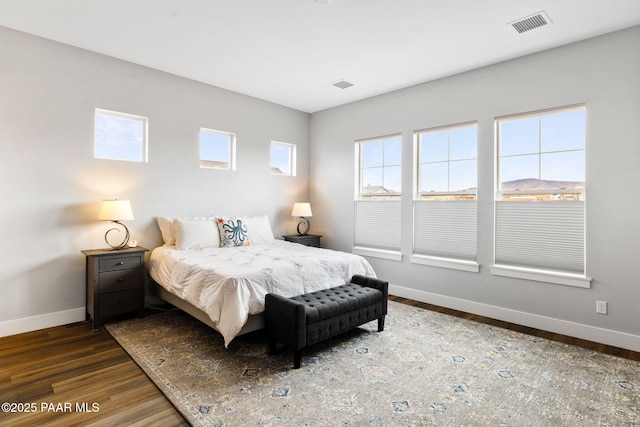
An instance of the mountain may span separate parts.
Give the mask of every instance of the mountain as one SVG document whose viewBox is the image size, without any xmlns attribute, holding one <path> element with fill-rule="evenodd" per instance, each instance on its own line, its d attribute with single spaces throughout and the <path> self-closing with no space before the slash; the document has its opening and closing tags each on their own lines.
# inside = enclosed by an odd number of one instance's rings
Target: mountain
<svg viewBox="0 0 640 427">
<path fill-rule="evenodd" d="M 528 178 L 524 179 L 520 179 L 501 183 L 501 191 L 513 191 L 518 190 L 522 191 L 533 190 L 548 190 L 571 189 L 580 189 L 584 188 L 584 182 L 578 181 L 566 181 L 544 180 L 540 180 L 532 178 Z"/>
</svg>

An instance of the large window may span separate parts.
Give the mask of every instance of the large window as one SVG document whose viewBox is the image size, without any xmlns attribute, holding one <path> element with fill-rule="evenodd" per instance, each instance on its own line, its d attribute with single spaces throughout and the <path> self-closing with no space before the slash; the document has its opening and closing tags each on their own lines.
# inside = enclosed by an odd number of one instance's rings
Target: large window
<svg viewBox="0 0 640 427">
<path fill-rule="evenodd" d="M 366 255 L 381 256 L 392 259 L 400 259 L 401 217 L 400 212 L 401 208 L 402 148 L 402 139 L 401 135 L 388 136 L 356 141 L 356 170 L 355 221 L 354 252 Z"/>
<path fill-rule="evenodd" d="M 359 184 L 358 199 L 363 200 L 389 200 L 400 199 L 401 195 L 401 135 L 392 136 L 361 141 L 357 143 L 359 160 Z"/>
<path fill-rule="evenodd" d="M 475 200 L 477 191 L 477 125 L 473 123 L 416 132 L 418 165 L 418 198 L 425 200 Z"/>
<path fill-rule="evenodd" d="M 235 170 L 235 134 L 227 132 L 201 128 L 199 137 L 200 145 L 200 167 L 205 168 L 229 170 Z"/>
<path fill-rule="evenodd" d="M 94 144 L 94 158 L 142 162 L 147 162 L 147 118 L 130 114 L 99 109 L 95 109 Z"/>
<path fill-rule="evenodd" d="M 518 268 L 529 274 L 541 271 L 570 278 L 559 283 L 588 287 L 588 280 L 585 276 L 585 182 L 586 110 L 584 105 L 523 115 L 496 119 L 497 147 L 498 151 L 497 166 L 495 224 L 495 273 L 504 274 L 503 266 Z"/>
<path fill-rule="evenodd" d="M 273 141 L 271 142 L 270 157 L 271 173 L 279 175 L 296 176 L 296 145 L 282 142 Z"/>
<path fill-rule="evenodd" d="M 417 175 L 416 189 L 414 201 L 414 241 L 412 262 L 478 271 L 476 262 L 477 229 L 477 123 L 466 123 L 464 124 L 441 127 L 415 132 L 414 137 L 416 148 L 414 152 Z M 448 261 L 434 260 L 435 257 L 449 259 Z M 452 262 L 457 259 L 464 262 Z"/>
<path fill-rule="evenodd" d="M 499 145 L 499 195 L 501 200 L 583 200 L 585 184 L 585 108 L 579 108 L 545 113 L 537 115 L 502 119 L 497 121 Z"/>
</svg>

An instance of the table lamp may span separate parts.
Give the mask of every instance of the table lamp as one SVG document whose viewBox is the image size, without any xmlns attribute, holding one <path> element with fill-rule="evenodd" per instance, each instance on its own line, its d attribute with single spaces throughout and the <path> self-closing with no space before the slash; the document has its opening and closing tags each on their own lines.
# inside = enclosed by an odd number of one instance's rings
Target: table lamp
<svg viewBox="0 0 640 427">
<path fill-rule="evenodd" d="M 123 227 L 125 231 L 125 236 L 123 241 L 117 245 L 113 245 L 108 241 L 108 233 L 114 230 L 120 231 L 116 228 L 110 228 L 105 234 L 105 242 L 113 249 L 118 250 L 126 248 L 130 238 L 130 234 L 128 229 L 121 221 L 134 219 L 131 204 L 129 200 L 103 200 L 100 209 L 97 220 L 111 221 Z"/>
<path fill-rule="evenodd" d="M 300 221 L 298 224 L 297 229 L 298 235 L 307 235 L 310 227 L 310 223 L 307 217 L 312 217 L 312 213 L 310 203 L 294 203 L 292 214 L 293 217 L 300 217 Z M 304 231 L 301 231 L 301 226 L 304 226 Z"/>
</svg>

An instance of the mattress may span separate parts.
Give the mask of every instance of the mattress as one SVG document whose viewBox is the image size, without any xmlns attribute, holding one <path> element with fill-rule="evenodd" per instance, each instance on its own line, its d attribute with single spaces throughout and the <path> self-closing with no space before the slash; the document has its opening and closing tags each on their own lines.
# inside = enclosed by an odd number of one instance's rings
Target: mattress
<svg viewBox="0 0 640 427">
<path fill-rule="evenodd" d="M 279 240 L 251 246 L 178 250 L 173 246 L 163 246 L 155 248 L 150 255 L 149 270 L 151 277 L 165 289 L 204 312 L 210 317 L 215 328 L 223 335 L 226 347 L 236 337 L 250 316 L 264 312 L 264 302 L 266 293 L 275 293 L 288 297 L 341 285 L 348 282 L 354 274 L 358 274 L 375 277 L 375 272 L 367 260 L 358 255 L 321 248 L 311 247 Z"/>
</svg>

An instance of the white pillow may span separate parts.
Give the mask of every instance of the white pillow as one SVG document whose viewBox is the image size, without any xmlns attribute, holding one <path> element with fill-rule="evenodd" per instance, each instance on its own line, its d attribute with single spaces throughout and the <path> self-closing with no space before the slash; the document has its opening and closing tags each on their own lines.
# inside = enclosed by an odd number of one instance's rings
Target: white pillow
<svg viewBox="0 0 640 427">
<path fill-rule="evenodd" d="M 245 218 L 245 222 L 247 227 L 247 233 L 249 237 L 252 244 L 256 244 L 267 243 L 273 241 L 274 239 L 273 233 L 270 224 L 268 216 L 264 215 L 265 216 L 251 217 Z"/>
<path fill-rule="evenodd" d="M 157 222 L 162 235 L 163 241 L 165 245 L 175 245 L 175 239 L 173 229 L 173 218 L 161 217 L 157 217 Z"/>
<path fill-rule="evenodd" d="M 175 244 L 177 249 L 198 249 L 210 247 L 220 247 L 220 236 L 216 222 L 212 219 L 204 220 L 190 220 L 177 218 L 173 220 L 173 230 L 175 238 Z"/>
</svg>

